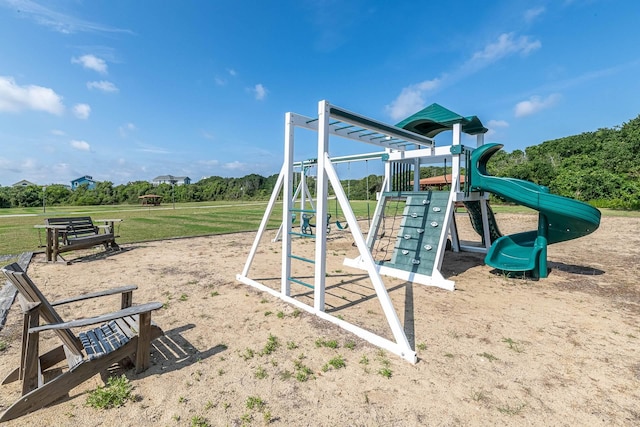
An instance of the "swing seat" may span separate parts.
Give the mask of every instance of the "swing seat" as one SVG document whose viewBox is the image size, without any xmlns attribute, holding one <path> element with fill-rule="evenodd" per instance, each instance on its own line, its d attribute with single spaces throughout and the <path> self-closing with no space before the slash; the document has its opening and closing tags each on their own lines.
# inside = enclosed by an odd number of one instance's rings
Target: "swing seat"
<svg viewBox="0 0 640 427">
<path fill-rule="evenodd" d="M 303 222 L 301 226 L 301 230 L 303 234 L 307 234 L 312 235 L 314 234 L 313 229 L 317 225 L 310 222 L 314 215 L 304 214 L 303 213 L 302 218 Z M 330 224 L 331 214 L 327 214 L 327 222 L 326 220 L 327 233 L 330 233 L 331 229 Z"/>
<path fill-rule="evenodd" d="M 346 223 L 343 225 L 340 221 L 336 221 L 335 223 L 337 228 L 341 230 L 345 230 L 348 229 L 349 226 L 348 223 Z"/>
<path fill-rule="evenodd" d="M 310 223 L 310 221 L 313 216 L 314 215 L 304 214 L 302 216 L 302 221 L 301 230 L 303 234 L 313 234 L 313 227 L 315 227 L 315 224 Z"/>
</svg>

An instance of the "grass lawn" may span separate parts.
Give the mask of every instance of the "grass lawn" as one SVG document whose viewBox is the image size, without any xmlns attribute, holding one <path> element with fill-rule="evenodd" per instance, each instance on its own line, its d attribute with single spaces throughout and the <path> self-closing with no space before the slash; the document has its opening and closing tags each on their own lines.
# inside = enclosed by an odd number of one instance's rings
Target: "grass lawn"
<svg viewBox="0 0 640 427">
<path fill-rule="evenodd" d="M 85 206 L 81 207 L 65 206 L 48 207 L 45 213 L 39 208 L 0 209 L 0 255 L 15 254 L 27 251 L 34 251 L 46 244 L 46 230 L 33 228 L 35 224 L 44 224 L 44 218 L 59 216 L 91 216 L 95 223 L 100 219 L 122 219 L 115 227 L 118 243 L 128 243 L 177 237 L 183 237 L 249 231 L 257 231 L 267 205 L 266 201 L 243 202 L 239 201 L 225 201 L 223 202 L 175 203 L 175 210 L 172 204 L 167 204 L 157 207 L 145 207 L 133 205 L 101 206 Z M 372 215 L 375 208 L 375 202 L 370 202 L 367 209 L 367 202 L 353 201 L 353 208 L 358 218 L 368 218 L 368 211 Z M 269 228 L 278 228 L 282 212 L 280 202 L 275 208 L 269 223 Z M 336 219 L 344 221 L 344 217 L 340 209 L 336 218 L 335 202 L 331 201 L 329 207 L 333 223 Z"/>
<path fill-rule="evenodd" d="M 43 224 L 44 218 L 56 216 L 91 216 L 95 221 L 99 219 L 120 218 L 122 222 L 116 224 L 116 232 L 120 237 L 116 240 L 120 243 L 128 243 L 169 238 L 205 235 L 257 230 L 267 205 L 266 201 L 243 202 L 239 201 L 226 201 L 222 202 L 176 203 L 174 208 L 170 203 L 157 207 L 145 207 L 132 205 L 72 207 L 74 206 L 48 207 L 46 213 L 39 208 L 0 209 L 0 255 L 15 254 L 27 251 L 36 251 L 44 245 L 46 238 L 44 230 L 33 228 L 37 224 Z M 351 201 L 353 209 L 358 218 L 365 219 L 372 217 L 375 209 L 375 201 Z M 536 214 L 533 210 L 520 206 L 493 206 L 495 213 L 525 213 Z M 328 210 L 332 216 L 331 222 L 339 221 L 344 222 L 345 218 L 340 209 L 336 212 L 336 202 L 330 199 Z M 276 228 L 280 225 L 281 204 L 277 204 L 269 223 L 269 228 Z M 639 217 L 640 212 L 615 211 L 603 209 L 603 215 Z M 396 208 L 396 203 L 390 201 L 387 205 L 387 215 L 394 215 Z"/>
</svg>

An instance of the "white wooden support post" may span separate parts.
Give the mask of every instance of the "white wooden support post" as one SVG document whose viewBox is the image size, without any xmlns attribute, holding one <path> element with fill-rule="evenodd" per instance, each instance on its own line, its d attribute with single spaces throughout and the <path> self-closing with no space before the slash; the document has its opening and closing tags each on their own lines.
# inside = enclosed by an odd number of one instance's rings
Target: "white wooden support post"
<svg viewBox="0 0 640 427">
<path fill-rule="evenodd" d="M 276 242 L 279 240 L 283 230 L 286 224 L 281 223 L 281 224 L 277 232 L 275 237 L 272 240 L 272 242 Z M 300 182 L 297 187 L 292 197 L 292 205 L 294 205 L 299 193 L 300 192 L 302 183 Z M 295 178 L 294 180 L 294 185 L 295 183 Z M 294 179 L 295 177 L 295 172 L 294 175 Z"/>
<path fill-rule="evenodd" d="M 452 191 L 455 191 L 456 193 L 460 192 L 460 154 L 453 154 L 452 157 Z M 460 123 L 454 123 L 452 130 L 452 142 L 453 146 L 459 146 L 461 143 L 461 131 L 462 127 Z"/>
<path fill-rule="evenodd" d="M 375 241 L 375 237 L 378 236 L 380 230 L 379 229 L 384 215 L 384 211 L 386 204 L 386 197 L 380 193 L 374 212 L 372 221 L 369 230 L 367 234 L 366 244 L 370 252 L 372 252 Z M 383 189 L 387 187 L 388 178 L 384 177 L 381 188 Z"/>
<path fill-rule="evenodd" d="M 385 161 L 384 164 L 384 171 L 385 177 L 383 185 L 381 189 L 382 192 L 389 192 L 391 191 L 392 183 L 391 185 L 392 178 L 391 180 L 392 173 L 391 162 L 389 161 Z M 391 150 L 387 148 L 384 150 L 388 153 L 387 154 L 391 152 Z"/>
<path fill-rule="evenodd" d="M 284 165 L 283 166 L 284 175 L 283 184 L 283 202 L 282 223 L 284 226 L 284 231 L 282 239 L 282 264 L 281 293 L 286 296 L 290 296 L 291 259 L 291 241 L 292 221 L 291 212 L 292 204 L 293 168 L 294 140 L 294 130 L 293 119 L 291 113 L 287 113 L 285 117 Z M 304 174 L 303 172 L 302 183 L 304 189 Z"/>
<path fill-rule="evenodd" d="M 376 337 L 370 342 L 394 352 L 412 363 L 416 362 L 416 352 L 411 348 L 399 318 L 396 312 L 390 297 L 377 269 L 374 259 L 367 246 L 366 242 L 358 225 L 357 219 L 352 210 L 333 166 L 327 156 L 326 172 L 335 191 L 336 197 L 342 209 L 353 238 L 382 308 L 387 321 L 395 340 L 395 345 L 389 345 L 387 340 L 380 337 Z"/>
<path fill-rule="evenodd" d="M 307 176 L 307 173 L 304 160 L 303 162 L 302 160 L 301 173 L 301 177 L 302 189 L 303 189 L 300 200 L 299 208 L 304 211 L 306 204 L 307 188 L 307 184 L 306 180 Z M 300 220 L 300 224 L 302 224 L 302 217 L 303 213 L 301 211 L 299 214 Z"/>
<path fill-rule="evenodd" d="M 319 102 L 318 109 L 318 144 L 316 192 L 316 232 L 314 286 L 314 309 L 323 312 L 325 309 L 325 286 L 326 266 L 327 208 L 328 183 L 326 169 L 328 161 L 327 160 L 329 141 L 329 130 L 330 108 L 329 103 L 323 100 Z"/>
<path fill-rule="evenodd" d="M 435 257 L 435 260 L 431 276 L 440 281 L 445 281 L 444 277 L 442 276 L 441 271 L 443 261 L 446 248 L 446 241 L 452 225 L 454 212 L 455 194 L 454 189 L 459 187 L 459 175 L 452 175 L 452 185 L 444 217 L 444 221 L 441 225 L 443 228 L 443 232 L 441 233 L 439 242 Z M 452 286 L 451 290 L 453 290 Z"/>
<path fill-rule="evenodd" d="M 484 134 L 478 134 L 476 137 L 476 146 L 479 147 L 483 145 L 484 143 Z"/>
<path fill-rule="evenodd" d="M 252 246 L 249 253 L 248 257 L 242 272 L 239 276 L 247 277 L 249 271 L 254 258 L 262 236 L 265 233 L 269 219 L 283 185 L 284 176 L 286 165 L 283 165 L 280 172 L 268 204 Z"/>
</svg>

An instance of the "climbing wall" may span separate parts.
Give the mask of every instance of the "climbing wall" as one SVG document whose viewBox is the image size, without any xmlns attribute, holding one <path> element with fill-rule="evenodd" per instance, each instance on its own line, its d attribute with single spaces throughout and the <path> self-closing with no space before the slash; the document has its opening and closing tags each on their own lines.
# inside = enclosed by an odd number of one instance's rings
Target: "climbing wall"
<svg viewBox="0 0 640 427">
<path fill-rule="evenodd" d="M 391 261 L 384 262 L 383 265 L 407 271 L 431 276 L 441 235 L 444 230 L 442 226 L 445 216 L 449 196 L 449 192 L 436 192 L 419 192 L 407 197 L 402 219 L 393 254 Z"/>
</svg>

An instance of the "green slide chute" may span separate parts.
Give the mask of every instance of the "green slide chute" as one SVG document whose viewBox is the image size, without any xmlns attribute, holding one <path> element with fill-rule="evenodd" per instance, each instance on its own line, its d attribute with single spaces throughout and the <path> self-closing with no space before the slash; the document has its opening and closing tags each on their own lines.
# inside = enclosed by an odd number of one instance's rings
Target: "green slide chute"
<svg viewBox="0 0 640 427">
<path fill-rule="evenodd" d="M 469 169 L 470 187 L 472 191 L 486 191 L 497 195 L 504 199 L 520 205 L 526 206 L 539 212 L 538 229 L 501 237 L 493 243 L 485 258 L 486 264 L 497 269 L 510 272 L 522 272 L 531 271 L 533 277 L 540 278 L 547 277 L 547 245 L 578 238 L 589 234 L 596 230 L 600 223 L 601 214 L 599 210 L 586 203 L 549 193 L 548 188 L 520 179 L 492 176 L 487 173 L 486 166 L 491 156 L 502 148 L 503 144 L 486 144 L 473 151 Z"/>
</svg>

